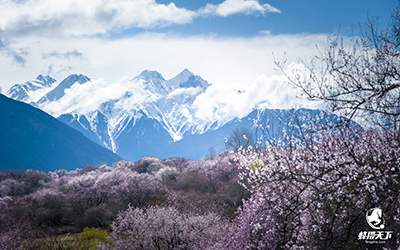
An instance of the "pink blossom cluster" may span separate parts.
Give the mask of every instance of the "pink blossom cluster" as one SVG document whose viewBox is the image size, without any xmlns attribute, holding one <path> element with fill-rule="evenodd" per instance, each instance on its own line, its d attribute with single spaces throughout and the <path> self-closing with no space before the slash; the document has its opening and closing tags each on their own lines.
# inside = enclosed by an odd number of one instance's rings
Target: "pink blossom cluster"
<svg viewBox="0 0 400 250">
<path fill-rule="evenodd" d="M 385 211 L 387 226 L 394 231 L 398 239 L 400 226 L 399 220 L 400 206 L 400 133 L 395 130 L 384 130 L 366 131 L 354 126 L 344 125 L 333 129 L 321 131 L 313 142 L 292 144 L 288 147 L 272 147 L 238 151 L 232 158 L 239 163 L 241 184 L 253 194 L 242 206 L 236 219 L 237 227 L 232 233 L 228 241 L 231 246 L 240 244 L 245 249 L 322 249 L 354 247 L 359 244 L 357 237 L 359 232 L 366 224 L 364 214 L 370 207 L 379 207 Z M 397 245 L 399 240 L 393 240 L 390 244 Z"/>
</svg>

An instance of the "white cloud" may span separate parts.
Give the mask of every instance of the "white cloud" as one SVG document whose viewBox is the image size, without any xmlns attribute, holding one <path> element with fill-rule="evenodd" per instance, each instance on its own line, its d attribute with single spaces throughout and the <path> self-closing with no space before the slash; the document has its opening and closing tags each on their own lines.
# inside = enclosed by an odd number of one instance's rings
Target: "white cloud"
<svg viewBox="0 0 400 250">
<path fill-rule="evenodd" d="M 216 121 L 223 123 L 236 117 L 241 117 L 245 116 L 255 108 L 260 108 L 281 109 L 307 107 L 315 108 L 319 106 L 295 98 L 297 94 L 295 89 L 287 83 L 286 77 L 282 75 L 275 75 L 268 77 L 263 74 L 253 81 L 245 91 L 238 91 L 231 87 L 222 85 L 211 85 L 206 91 L 198 96 L 190 109 L 196 111 L 193 115 L 188 109 L 182 114 L 190 120 L 193 118 L 213 123 Z M 158 97 L 143 90 L 144 87 L 141 81 L 131 80 L 125 77 L 115 82 L 110 83 L 101 78 L 89 81 L 83 84 L 76 83 L 69 89 L 65 90 L 65 95 L 57 101 L 43 104 L 40 108 L 56 117 L 64 113 L 72 112 L 78 114 L 86 114 L 99 109 L 101 104 L 112 100 L 119 100 L 114 106 L 116 111 L 124 109 L 137 110 L 146 105 L 146 103 L 156 101 Z M 172 98 L 185 92 L 189 95 L 197 95 L 201 89 L 195 88 L 177 89 L 167 97 Z M 289 75 L 296 69 L 301 70 L 302 65 L 294 63 L 287 67 Z M 120 100 L 125 93 L 129 92 L 130 98 Z"/>
<path fill-rule="evenodd" d="M 208 4 L 202 9 L 199 12 L 206 15 L 211 15 L 209 14 L 225 17 L 232 15 L 239 14 L 245 14 L 247 15 L 260 13 L 264 15 L 266 13 L 272 12 L 276 13 L 280 13 L 281 11 L 274 7 L 269 4 L 265 4 L 261 5 L 257 0 L 226 0 L 219 5 Z"/>
<path fill-rule="evenodd" d="M 130 80 L 145 69 L 155 69 L 163 75 L 165 79 L 170 79 L 186 68 L 213 84 L 197 101 L 199 118 L 213 120 L 216 116 L 215 112 L 227 118 L 233 115 L 243 115 L 255 105 L 266 100 L 263 104 L 271 108 L 285 107 L 290 109 L 293 105 L 286 101 L 294 96 L 291 87 L 283 84 L 284 79 L 279 72 L 275 71 L 274 54 L 277 60 L 282 59 L 285 53 L 288 63 L 295 62 L 306 55 L 314 55 L 318 52 L 315 46 L 323 47 L 326 43 L 326 35 L 283 35 L 275 36 L 271 35 L 248 38 L 227 38 L 208 36 L 181 37 L 163 34 L 145 33 L 133 37 L 116 40 L 106 40 L 98 38 L 47 38 L 31 36 L 19 39 L 14 46 L 28 48 L 32 52 L 26 57 L 27 61 L 24 68 L 8 63 L 9 58 L 0 56 L 0 64 L 4 65 L 0 70 L 0 85 L 5 91 L 14 84 L 31 80 L 41 73 L 46 74 L 49 69 L 55 78 L 60 81 L 68 75 L 73 73 L 82 74 L 97 80 L 73 90 L 80 94 L 75 97 L 66 98 L 64 101 L 74 105 L 85 99 L 91 99 L 86 108 L 98 105 L 105 94 L 117 98 L 122 95 L 129 85 L 128 80 L 119 80 L 125 75 Z M 53 113 L 60 113 L 59 107 L 67 106 L 61 103 L 48 110 Z M 93 92 L 95 84 L 103 86 L 104 92 Z M 70 52 L 79 51 L 79 57 L 73 56 L 64 56 Z M 244 90 L 245 94 L 239 94 L 234 89 Z M 48 57 L 42 55 L 58 55 Z"/>
<path fill-rule="evenodd" d="M 149 101 L 149 96 L 141 92 L 143 88 L 140 81 L 132 81 L 125 77 L 124 77 L 115 82 L 108 82 L 101 78 L 92 80 L 83 84 L 76 83 L 70 88 L 65 90 L 65 95 L 60 99 L 54 102 L 46 103 L 40 107 L 42 109 L 56 117 L 64 113 L 73 112 L 79 114 L 86 114 L 92 111 L 99 109 L 100 105 L 105 102 L 120 99 L 128 90 L 134 96 L 129 99 L 129 103 L 123 103 L 116 107 L 124 108 L 131 107 L 132 109 Z"/>
<path fill-rule="evenodd" d="M 320 103 L 311 103 L 303 99 L 297 99 L 297 91 L 293 86 L 289 85 L 285 76 L 281 75 L 274 75 L 269 77 L 262 74 L 248 87 L 246 91 L 242 92 L 226 86 L 212 86 L 208 88 L 206 92 L 200 95 L 196 100 L 194 104 L 197 110 L 196 117 L 202 120 L 213 122 L 219 120 L 223 122 L 231 119 L 235 117 L 244 117 L 255 108 L 283 109 L 298 108 L 320 108 Z M 287 66 L 288 73 L 291 74 L 292 70 L 302 66 L 296 63 Z"/>
<path fill-rule="evenodd" d="M 198 94 L 198 93 L 203 90 L 200 87 L 196 88 L 191 87 L 189 88 L 180 88 L 173 91 L 168 95 L 168 99 L 173 99 L 173 98 L 181 96 L 182 94 L 186 94 L 190 96 L 193 96 Z"/>
<path fill-rule="evenodd" d="M 179 37 L 170 35 L 146 33 L 132 37 L 118 40 L 106 40 L 98 38 L 54 38 L 32 37 L 20 38 L 14 46 L 28 48 L 32 52 L 25 57 L 27 61 L 24 68 L 9 63 L 9 58 L 0 56 L 0 63 L 5 66 L 0 67 L 0 85 L 5 90 L 17 83 L 33 79 L 39 74 L 51 73 L 58 81 L 72 73 L 84 74 L 93 79 L 103 78 L 110 82 L 115 82 L 123 76 L 133 78 L 145 69 L 156 69 L 168 80 L 186 68 L 213 84 L 218 85 L 228 85 L 237 89 L 246 89 L 258 77 L 263 74 L 269 77 L 276 74 L 273 53 L 278 61 L 286 54 L 289 63 L 307 55 L 314 55 L 318 52 L 315 45 L 319 44 L 322 48 L 326 43 L 326 35 L 294 35 L 264 36 L 249 38 L 229 38 L 198 36 L 188 37 Z M 49 57 L 45 60 L 42 55 L 57 51 L 61 53 L 77 50 L 85 60 L 78 57 Z"/>
<path fill-rule="evenodd" d="M 258 34 L 263 35 L 270 35 L 271 34 L 271 30 L 262 30 L 258 32 L 260 33 Z"/>
<path fill-rule="evenodd" d="M 42 57 L 43 59 L 54 58 L 54 57 L 60 59 L 80 58 L 81 58 L 83 54 L 76 50 L 72 51 L 68 51 L 63 53 L 64 52 L 53 51 L 46 53 L 42 53 Z"/>
<path fill-rule="evenodd" d="M 111 31 L 135 27 L 144 28 L 149 28 L 174 24 L 181 24 L 190 22 L 197 16 L 196 12 L 188 10 L 184 8 L 178 8 L 173 2 L 167 5 L 163 4 L 157 4 L 155 0 L 109 0 L 111 1 L 99 0 L 84 1 L 78 0 L 65 0 L 61 1 L 47 0 L 24 1 L 19 3 L 11 0 L 5 0 L 0 5 L 0 29 L 9 34 L 28 34 L 39 33 L 42 35 L 52 35 L 56 34 L 66 36 L 75 35 L 79 36 L 83 35 L 104 34 Z"/>
<path fill-rule="evenodd" d="M 12 62 L 22 67 L 25 65 L 26 61 L 26 56 L 29 54 L 29 50 L 25 48 L 16 48 L 12 46 L 8 39 L 4 37 L 3 33 L 0 28 L 0 55 L 3 55 L 11 59 Z"/>
<path fill-rule="evenodd" d="M 192 22 L 194 19 L 205 14 L 213 14 L 225 17 L 235 14 L 253 14 L 271 12 L 281 12 L 267 3 L 262 5 L 257 0 L 226 0 L 218 5 L 207 4 L 205 7 L 197 11 L 177 7 L 172 1 L 170 4 L 159 4 L 154 0 L 92 0 L 88 1 L 76 0 L 65 0 L 61 1 L 47 0 L 23 1 L 4 0 L 0 4 L 0 29 L 9 35 L 16 35 L 39 34 L 43 36 L 87 36 L 99 34 L 107 34 L 111 32 L 120 31 L 132 28 L 144 28 L 144 29 L 167 26 L 175 24 L 184 24 Z"/>
</svg>

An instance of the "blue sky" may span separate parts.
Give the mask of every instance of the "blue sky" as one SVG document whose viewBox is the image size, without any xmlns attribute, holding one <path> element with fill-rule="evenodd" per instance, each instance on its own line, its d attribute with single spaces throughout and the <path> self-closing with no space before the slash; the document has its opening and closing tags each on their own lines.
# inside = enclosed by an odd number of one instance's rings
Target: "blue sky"
<svg viewBox="0 0 400 250">
<path fill-rule="evenodd" d="M 397 4 L 397 0 L 386 0 L 382 1 L 372 0 L 340 0 L 336 1 L 318 0 L 273 0 L 269 1 L 257 1 L 261 4 L 268 4 L 280 10 L 280 13 L 265 13 L 265 15 L 255 12 L 251 15 L 241 14 L 237 14 L 226 18 L 213 16 L 208 18 L 199 19 L 191 24 L 169 27 L 162 30 L 166 31 L 179 32 L 185 34 L 216 34 L 228 36 L 258 36 L 260 31 L 267 30 L 271 31 L 271 34 L 304 33 L 329 33 L 336 32 L 341 25 L 341 33 L 348 35 L 355 34 L 360 34 L 360 25 L 364 26 L 363 21 L 367 20 L 368 16 L 373 17 L 379 16 L 383 24 L 387 21 Z M 192 10 L 196 10 L 204 7 L 204 1 L 191 1 L 182 0 L 174 1 L 177 5 Z M 165 4 L 171 3 L 168 0 L 156 1 Z M 207 1 L 208 3 L 217 4 L 223 1 Z"/>
<path fill-rule="evenodd" d="M 153 69 L 159 71 L 167 80 L 187 68 L 213 84 L 216 92 L 226 93 L 226 88 L 235 89 L 256 89 L 266 85 L 265 93 L 284 84 L 279 72 L 274 71 L 274 55 L 278 60 L 286 54 L 289 64 L 303 58 L 317 54 L 316 45 L 321 48 L 325 46 L 327 37 L 340 30 L 340 34 L 346 37 L 353 35 L 361 35 L 366 26 L 362 23 L 369 17 L 380 16 L 380 27 L 385 29 L 392 10 L 397 6 L 397 0 L 338 0 L 334 1 L 316 0 L 208 0 L 204 1 L 188 0 L 98 0 L 85 1 L 77 0 L 2 0 L 0 7 L 0 85 L 4 94 L 11 85 L 33 79 L 40 74 L 48 74 L 60 80 L 72 73 L 82 73 L 93 79 L 101 78 L 110 83 L 115 82 L 123 77 L 132 78 L 145 69 Z M 283 102 L 282 99 L 270 103 Z"/>
</svg>

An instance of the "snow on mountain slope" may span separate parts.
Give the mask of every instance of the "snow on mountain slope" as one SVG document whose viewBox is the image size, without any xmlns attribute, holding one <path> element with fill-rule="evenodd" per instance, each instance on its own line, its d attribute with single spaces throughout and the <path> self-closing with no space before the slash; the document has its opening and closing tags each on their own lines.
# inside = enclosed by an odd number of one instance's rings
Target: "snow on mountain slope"
<svg viewBox="0 0 400 250">
<path fill-rule="evenodd" d="M 196 108 L 193 104 L 197 97 L 206 91 L 210 84 L 200 77 L 185 69 L 175 77 L 169 80 L 164 79 L 162 75 L 156 71 L 146 70 L 133 79 L 124 78 L 115 83 L 106 83 L 103 79 L 93 80 L 83 75 L 70 75 L 59 83 L 54 85 L 45 92 L 41 98 L 36 98 L 36 102 L 31 103 L 81 132 L 92 140 L 119 154 L 123 157 L 136 158 L 140 155 L 145 155 L 145 152 L 155 154 L 163 148 L 189 134 L 203 133 L 212 125 L 196 117 Z M 12 91 L 14 100 L 32 100 L 32 96 L 36 94 L 34 88 L 26 88 L 25 92 Z M 17 89 L 19 85 L 15 85 L 10 90 Z"/>
<path fill-rule="evenodd" d="M 102 79 L 93 80 L 83 75 L 71 75 L 57 84 L 55 80 L 49 77 L 39 76 L 34 82 L 28 82 L 24 85 L 14 85 L 9 91 L 10 97 L 17 100 L 21 100 L 39 108 L 79 131 L 93 141 L 109 149 L 126 159 L 135 161 L 146 155 L 152 155 L 165 158 L 174 156 L 191 157 L 200 157 L 205 154 L 209 147 L 214 147 L 221 151 L 224 144 L 224 140 L 233 128 L 238 126 L 253 127 L 252 122 L 243 122 L 250 113 L 257 108 L 258 98 L 265 98 L 258 89 L 247 92 L 232 91 L 222 96 L 217 94 L 222 92 L 201 78 L 186 69 L 168 81 L 157 71 L 146 70 L 137 76 L 131 79 L 125 77 L 114 83 L 109 83 Z M 239 100 L 243 97 L 254 102 Z M 38 97 L 38 91 L 42 91 L 42 96 Z M 233 96 L 237 99 L 225 101 Z M 230 106 L 226 103 L 235 104 Z"/>
<path fill-rule="evenodd" d="M 49 92 L 35 103 L 39 106 L 44 103 L 54 101 L 56 101 L 62 98 L 65 94 L 65 89 L 69 88 L 76 83 L 82 84 L 91 80 L 87 77 L 82 75 L 78 75 L 74 74 L 69 76 L 61 82 L 60 83 L 59 85 Z"/>
<path fill-rule="evenodd" d="M 166 81 L 169 87 L 167 92 L 145 108 L 144 112 L 149 116 L 157 120 L 161 123 L 165 124 L 166 128 L 176 142 L 186 135 L 193 133 L 201 133 L 207 121 L 199 120 L 196 116 L 196 108 L 193 104 L 196 98 L 205 91 L 211 85 L 199 76 L 197 76 L 186 69 L 180 73 L 180 74 L 168 81 Z"/>
<path fill-rule="evenodd" d="M 7 92 L 6 96 L 15 100 L 22 101 L 28 103 L 35 103 L 44 95 L 48 92 L 52 90 L 52 86 L 55 86 L 56 80 L 49 76 L 40 75 L 34 80 L 25 82 L 25 83 L 13 85 Z"/>
<path fill-rule="evenodd" d="M 195 75 L 187 69 L 185 69 L 179 74 L 173 78 L 168 81 L 173 85 L 175 89 L 182 88 L 195 88 L 199 87 L 202 89 L 207 89 L 210 84 L 199 76 Z"/>
</svg>

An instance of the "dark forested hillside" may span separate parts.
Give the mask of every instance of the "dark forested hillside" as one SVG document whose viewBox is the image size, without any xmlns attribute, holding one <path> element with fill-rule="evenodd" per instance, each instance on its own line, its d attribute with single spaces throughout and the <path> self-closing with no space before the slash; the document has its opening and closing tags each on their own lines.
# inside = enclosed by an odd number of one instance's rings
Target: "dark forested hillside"
<svg viewBox="0 0 400 250">
<path fill-rule="evenodd" d="M 119 156 L 91 141 L 77 131 L 64 124 L 46 113 L 27 104 L 7 98 L 3 95 L 0 95 L 0 170 L 15 169 L 33 169 L 45 171 L 48 170 L 65 169 L 69 170 L 78 168 L 89 164 L 93 165 L 110 164 L 121 159 Z"/>
</svg>

